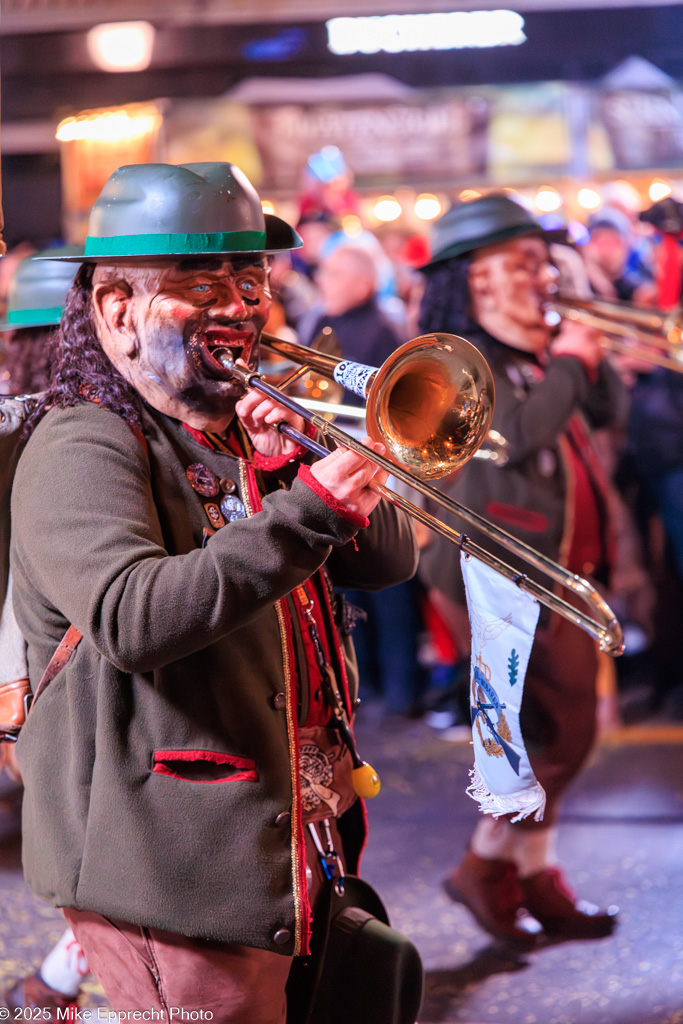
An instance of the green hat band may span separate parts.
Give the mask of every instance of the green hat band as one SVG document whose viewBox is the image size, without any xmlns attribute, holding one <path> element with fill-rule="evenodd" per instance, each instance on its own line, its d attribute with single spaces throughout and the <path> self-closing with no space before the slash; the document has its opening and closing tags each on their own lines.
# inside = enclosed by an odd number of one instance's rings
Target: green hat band
<svg viewBox="0 0 683 1024">
<path fill-rule="evenodd" d="M 39 321 L 54 322 L 58 323 L 61 319 L 62 309 L 61 305 L 56 307 L 18 310 L 14 311 L 8 311 L 7 316 L 7 322 L 12 325 L 33 324 Z"/>
<path fill-rule="evenodd" d="M 266 231 L 244 231 L 205 233 L 171 233 L 137 234 L 100 237 L 90 235 L 86 240 L 84 257 L 167 255 L 187 253 L 192 254 L 262 251 L 266 244 Z"/>
</svg>

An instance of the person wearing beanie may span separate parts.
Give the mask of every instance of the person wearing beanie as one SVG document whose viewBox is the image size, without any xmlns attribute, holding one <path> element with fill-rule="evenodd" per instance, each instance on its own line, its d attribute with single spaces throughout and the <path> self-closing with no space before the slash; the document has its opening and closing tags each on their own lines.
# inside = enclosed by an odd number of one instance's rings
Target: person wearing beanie
<svg viewBox="0 0 683 1024">
<path fill-rule="evenodd" d="M 609 533 L 604 482 L 592 453 L 584 412 L 589 410 L 593 423 L 604 422 L 611 416 L 609 378 L 596 331 L 565 322 L 556 334 L 546 321 L 546 306 L 557 274 L 549 259 L 549 236 L 522 206 L 504 194 L 493 194 L 452 207 L 434 226 L 431 260 L 423 269 L 426 279 L 420 322 L 421 332 L 446 332 L 463 336 L 480 350 L 491 366 L 496 394 L 493 427 L 507 439 L 508 462 L 502 465 L 475 459 L 438 485 L 445 493 L 580 575 L 604 578 L 609 558 Z M 484 930 L 519 949 L 531 949 L 542 934 L 551 939 L 591 939 L 611 934 L 616 915 L 576 899 L 557 861 L 556 832 L 561 797 L 584 763 L 595 741 L 597 652 L 595 641 L 566 620 L 542 611 L 526 678 L 520 721 L 533 772 L 548 798 L 543 819 L 482 816 L 464 857 L 444 881 L 447 895 L 468 907 Z M 462 652 L 469 649 L 470 633 L 457 547 L 436 538 L 421 553 L 420 574 Z M 467 527 L 467 535 L 508 562 L 510 554 Z"/>
<path fill-rule="evenodd" d="M 259 196 L 241 170 L 229 163 L 131 165 L 117 169 L 94 204 L 81 266 L 66 299 L 48 388 L 36 408 L 13 486 L 12 545 L 16 618 L 26 640 L 34 703 L 16 746 L 24 782 L 23 862 L 32 891 L 61 909 L 115 1011 L 210 1019 L 216 1024 L 285 1024 L 287 982 L 293 959 L 308 954 L 324 874 L 309 827 L 355 872 L 365 835 L 365 813 L 353 785 L 350 731 L 357 689 L 349 622 L 334 586 L 393 586 L 414 574 L 417 555 L 410 521 L 369 488 L 386 475 L 361 455 L 341 448 L 315 462 L 304 445 L 271 428 L 284 420 L 303 432 L 302 418 L 236 381 L 229 362 L 256 367 L 260 335 L 270 307 L 268 254 L 294 249 L 301 241 L 287 223 L 263 212 Z M 346 727 L 334 727 L 333 706 Z"/>
</svg>

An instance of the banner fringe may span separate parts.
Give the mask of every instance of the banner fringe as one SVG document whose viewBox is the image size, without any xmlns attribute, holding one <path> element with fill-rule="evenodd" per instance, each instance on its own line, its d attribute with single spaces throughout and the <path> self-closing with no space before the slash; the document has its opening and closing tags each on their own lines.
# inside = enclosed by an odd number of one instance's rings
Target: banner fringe
<svg viewBox="0 0 683 1024">
<path fill-rule="evenodd" d="M 498 795 L 491 793 L 476 766 L 469 771 L 471 782 L 465 792 L 474 800 L 479 803 L 481 812 L 497 817 L 511 813 L 516 815 L 510 819 L 513 823 L 521 820 L 533 814 L 535 822 L 542 820 L 544 814 L 546 802 L 546 794 L 543 788 L 538 782 L 531 788 L 520 791 L 516 794 Z"/>
</svg>

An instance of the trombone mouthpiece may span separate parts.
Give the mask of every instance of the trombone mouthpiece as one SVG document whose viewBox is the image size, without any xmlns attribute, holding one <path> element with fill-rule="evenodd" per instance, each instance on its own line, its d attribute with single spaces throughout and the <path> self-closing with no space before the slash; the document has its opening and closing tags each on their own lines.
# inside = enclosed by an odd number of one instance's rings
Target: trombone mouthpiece
<svg viewBox="0 0 683 1024">
<path fill-rule="evenodd" d="M 233 370 L 234 364 L 234 360 L 231 353 L 226 349 L 216 349 L 213 353 L 214 358 L 222 365 L 224 369 L 230 372 Z"/>
</svg>

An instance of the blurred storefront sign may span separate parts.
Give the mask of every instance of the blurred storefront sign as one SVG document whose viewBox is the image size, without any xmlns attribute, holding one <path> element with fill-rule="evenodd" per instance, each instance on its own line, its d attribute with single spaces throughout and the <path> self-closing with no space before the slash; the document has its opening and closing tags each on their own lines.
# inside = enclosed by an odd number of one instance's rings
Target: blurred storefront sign
<svg viewBox="0 0 683 1024">
<path fill-rule="evenodd" d="M 163 121 L 163 103 L 140 103 L 117 108 L 86 111 L 62 121 L 56 130 L 61 154 L 64 235 L 69 244 L 81 244 L 85 238 L 89 213 L 105 182 L 117 167 L 127 164 L 160 161 L 159 135 Z"/>
<path fill-rule="evenodd" d="M 262 159 L 265 187 L 279 191 L 297 189 L 308 156 L 328 145 L 338 146 L 355 175 L 356 184 L 361 187 L 414 180 L 430 183 L 486 174 L 489 103 L 481 97 L 448 96 L 428 98 L 420 96 L 410 103 L 360 104 L 349 106 L 289 105 L 251 108 L 251 120 L 254 137 Z"/>
<path fill-rule="evenodd" d="M 679 91 L 656 92 L 630 91 L 608 92 L 599 99 L 599 116 L 605 126 L 613 153 L 615 166 L 626 169 L 679 166 L 683 160 L 683 94 Z"/>
<path fill-rule="evenodd" d="M 226 160 L 239 164 L 263 193 L 291 199 L 299 192 L 308 156 L 328 146 L 338 147 L 352 172 L 357 190 L 391 190 L 407 184 L 423 190 L 481 185 L 507 185 L 565 176 L 582 177 L 598 174 L 680 165 L 683 158 L 683 93 L 674 81 L 640 59 L 618 69 L 606 80 L 593 86 L 556 82 L 501 88 L 414 90 L 385 76 L 344 76 L 337 79 L 306 79 L 246 80 L 232 94 L 214 99 L 160 101 L 108 110 L 88 111 L 61 122 L 57 135 L 62 155 L 65 231 L 69 242 L 80 242 L 85 233 L 87 213 L 109 175 L 120 164 L 161 160 L 172 163 Z"/>
</svg>

